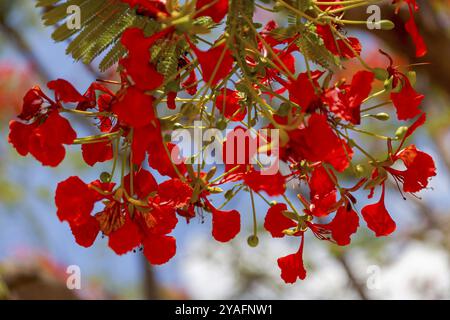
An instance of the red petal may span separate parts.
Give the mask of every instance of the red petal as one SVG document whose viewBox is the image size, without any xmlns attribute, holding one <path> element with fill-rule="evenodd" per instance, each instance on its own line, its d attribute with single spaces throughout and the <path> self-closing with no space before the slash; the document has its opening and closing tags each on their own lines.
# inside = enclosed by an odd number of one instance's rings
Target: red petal
<svg viewBox="0 0 450 320">
<path fill-rule="evenodd" d="M 285 178 L 279 171 L 275 174 L 271 175 L 263 175 L 260 171 L 252 170 L 244 175 L 244 181 L 253 191 L 257 192 L 262 191 L 266 192 L 270 196 L 276 196 L 284 194 L 286 190 Z"/>
<path fill-rule="evenodd" d="M 56 79 L 58 80 L 51 81 L 47 83 L 47 87 L 55 92 L 56 101 L 61 101 L 65 103 L 76 102 L 81 102 L 87 99 L 82 95 L 67 81 L 63 79 Z"/>
<path fill-rule="evenodd" d="M 114 104 L 112 108 L 113 112 L 117 115 L 120 121 L 129 126 L 134 127 L 142 127 L 147 125 L 151 123 L 151 121 L 155 119 L 153 104 L 154 98 L 140 90 L 135 87 L 129 87 L 124 95 L 120 99 L 119 101 Z"/>
<path fill-rule="evenodd" d="M 41 162 L 43 166 L 48 166 L 55 167 L 59 165 L 64 159 L 66 154 L 64 146 L 61 144 L 48 144 L 50 141 L 44 140 L 34 133 L 30 138 L 29 149 L 30 153 L 39 161 Z"/>
<path fill-rule="evenodd" d="M 145 91 L 151 91 L 160 87 L 164 80 L 164 77 L 159 73 L 151 62 L 150 63 L 151 57 L 150 49 L 157 40 L 163 37 L 168 33 L 171 32 L 171 29 L 165 29 L 155 34 L 150 37 L 146 38 L 142 29 L 138 28 L 129 28 L 123 33 L 121 41 L 122 43 L 129 51 L 128 56 L 120 61 L 120 64 L 124 66 L 127 72 L 131 77 L 139 89 Z"/>
<path fill-rule="evenodd" d="M 82 155 L 85 162 L 90 166 L 94 166 L 96 163 L 103 162 L 113 159 L 113 149 L 111 141 L 106 141 L 104 142 L 93 143 L 83 144 L 82 147 Z"/>
<path fill-rule="evenodd" d="M 343 206 L 338 209 L 336 214 L 333 220 L 329 224 L 324 227 L 331 230 L 333 239 L 335 240 L 337 244 L 343 246 L 348 245 L 351 241 L 350 236 L 356 232 L 359 225 L 359 218 L 356 212 L 350 208 L 348 211 L 346 206 Z"/>
<path fill-rule="evenodd" d="M 327 170 L 323 166 L 319 166 L 314 169 L 309 183 L 310 189 L 310 196 L 311 202 L 314 206 L 312 211 L 313 215 L 318 216 L 318 217 L 328 215 L 330 212 L 331 208 L 335 206 L 336 202 L 336 188 L 334 180 L 330 177 L 334 177 L 336 179 L 332 171 L 327 172 Z"/>
<path fill-rule="evenodd" d="M 172 143 L 166 143 L 167 151 L 164 147 L 162 140 L 160 140 L 149 146 L 148 151 L 149 155 L 148 160 L 149 166 L 158 171 L 161 175 L 165 176 L 169 176 L 175 178 L 179 177 L 177 173 L 174 168 L 174 165 L 183 176 L 186 171 L 186 167 L 179 155 L 179 147 Z M 168 152 L 171 156 L 169 158 Z M 174 164 L 175 162 L 180 164 Z M 172 158 L 174 160 L 172 163 Z"/>
<path fill-rule="evenodd" d="M 43 94 L 41 90 L 38 86 L 36 86 L 28 91 L 26 95 L 24 96 L 23 101 L 23 105 L 21 113 L 18 117 L 23 120 L 29 120 L 33 118 L 39 112 L 44 101 L 42 97 Z"/>
<path fill-rule="evenodd" d="M 334 166 L 336 170 L 343 171 L 347 168 L 353 155 L 352 149 L 347 145 L 345 141 L 340 139 L 333 131 L 327 121 L 326 116 L 313 113 L 308 121 L 308 125 L 306 128 L 294 131 L 290 135 L 290 143 L 294 157 L 299 161 L 303 159 L 314 162 L 321 161 L 327 162 Z"/>
<path fill-rule="evenodd" d="M 240 121 L 244 119 L 247 113 L 247 108 L 241 108 L 241 105 L 239 103 L 240 99 L 237 91 L 232 90 L 228 89 L 222 89 L 220 94 L 217 96 L 215 104 L 218 110 L 222 112 L 225 117 L 233 121 Z"/>
<path fill-rule="evenodd" d="M 427 187 L 428 181 L 432 176 L 436 176 L 436 168 L 432 157 L 426 153 L 416 149 L 415 145 L 411 145 L 401 151 L 396 156 L 401 159 L 405 165 L 407 169 L 403 173 L 403 190 L 406 192 L 417 192 Z"/>
<path fill-rule="evenodd" d="M 71 230 L 74 236 L 77 243 L 81 246 L 86 247 L 91 247 L 94 242 L 100 230 L 98 221 L 94 217 L 90 216 L 83 224 L 76 225 L 78 224 L 70 224 Z"/>
<path fill-rule="evenodd" d="M 196 5 L 196 12 L 198 12 L 196 17 L 203 16 L 210 16 L 215 23 L 219 23 L 226 15 L 228 11 L 228 0 L 197 0 Z"/>
<path fill-rule="evenodd" d="M 163 202 L 167 202 L 171 205 L 176 208 L 180 208 L 184 207 L 189 203 L 192 196 L 193 191 L 191 187 L 187 184 L 178 179 L 170 179 L 160 184 L 158 190 L 158 194 Z"/>
<path fill-rule="evenodd" d="M 297 223 L 287 217 L 282 213 L 287 210 L 286 204 L 280 203 L 270 207 L 265 218 L 264 224 L 264 228 L 271 233 L 272 237 L 279 238 L 284 237 L 283 231 L 287 229 L 295 227 Z"/>
<path fill-rule="evenodd" d="M 385 187 L 383 184 L 381 197 L 379 202 L 374 204 L 368 205 L 363 208 L 361 212 L 363 217 L 366 222 L 368 227 L 373 231 L 374 231 L 377 237 L 382 236 L 386 236 L 390 234 L 395 231 L 396 227 L 396 223 L 392 219 L 385 207 L 384 201 L 385 191 Z"/>
<path fill-rule="evenodd" d="M 134 193 L 141 199 L 145 199 L 152 193 L 158 190 L 158 185 L 152 173 L 144 169 L 140 169 L 140 170 L 134 173 Z M 125 186 L 127 190 L 127 192 L 131 193 L 130 190 L 131 181 L 130 180 L 130 173 L 124 179 Z"/>
<path fill-rule="evenodd" d="M 222 242 L 227 242 L 233 239 L 240 231 L 240 214 L 237 210 L 225 211 L 218 210 L 209 204 L 210 209 L 212 213 L 212 234 L 215 240 Z"/>
<path fill-rule="evenodd" d="M 140 165 L 144 161 L 146 152 L 149 147 L 152 143 L 158 143 L 156 137 L 160 136 L 159 130 L 159 126 L 155 127 L 152 125 L 146 125 L 148 126 L 139 127 L 134 129 L 132 145 L 131 147 L 133 154 L 133 161 L 136 165 Z"/>
<path fill-rule="evenodd" d="M 403 77 L 403 87 L 399 93 L 392 92 L 390 96 L 393 103 L 395 107 L 397 112 L 397 116 L 399 120 L 407 120 L 415 117 L 421 113 L 422 111 L 418 108 L 425 96 L 416 92 L 411 85 L 407 77 Z"/>
<path fill-rule="evenodd" d="M 227 76 L 230 72 L 232 68 L 234 60 L 231 54 L 231 51 L 226 47 L 225 43 L 220 45 L 212 48 L 207 51 L 202 51 L 191 45 L 198 59 L 202 72 L 204 82 L 214 86 L 221 80 Z"/>
<path fill-rule="evenodd" d="M 360 43 L 358 39 L 353 37 L 346 38 L 347 44 L 345 43 L 343 39 L 335 39 L 331 30 L 330 26 L 326 25 L 326 26 L 317 25 L 317 32 L 324 42 L 326 48 L 332 53 L 337 56 L 345 58 L 354 58 L 356 53 L 359 55 L 362 49 Z M 348 43 L 352 47 L 353 51 L 348 47 Z"/>
<path fill-rule="evenodd" d="M 304 280 L 306 277 L 306 271 L 303 264 L 303 257 L 302 259 L 304 240 L 303 234 L 299 251 L 293 254 L 287 255 L 289 256 L 282 257 L 277 260 L 279 268 L 281 269 L 281 278 L 287 283 L 295 283 L 299 279 Z"/>
<path fill-rule="evenodd" d="M 142 237 L 140 231 L 138 227 L 131 219 L 127 214 L 124 225 L 115 231 L 109 234 L 109 238 L 108 245 L 116 254 L 121 255 L 126 253 L 132 250 L 140 245 L 142 241 Z"/>
<path fill-rule="evenodd" d="M 301 107 L 303 112 L 307 112 L 306 111 L 312 102 L 318 99 L 318 97 L 315 92 L 314 87 L 318 88 L 320 87 L 317 80 L 324 72 L 318 71 L 311 72 L 312 84 L 307 73 L 300 73 L 297 78 L 297 79 L 287 84 L 287 87 L 289 91 L 289 97 L 291 101 L 297 104 Z"/>
<path fill-rule="evenodd" d="M 175 255 L 176 251 L 176 241 L 174 237 L 170 236 L 149 236 L 144 239 L 144 254 L 147 259 L 151 264 L 155 265 L 159 265 L 163 264 L 167 262 Z"/>
<path fill-rule="evenodd" d="M 43 124 L 39 126 L 35 132 L 36 135 L 40 137 L 42 143 L 50 145 L 63 144 L 72 144 L 77 137 L 76 133 L 73 129 L 69 121 L 61 116 L 58 111 L 52 111 L 48 117 Z"/>
<path fill-rule="evenodd" d="M 73 176 L 58 184 L 55 195 L 55 203 L 58 209 L 57 215 L 61 221 L 69 221 L 72 226 L 84 223 L 89 218 L 94 207 L 95 200 L 92 195 L 91 191 L 85 183 L 78 177 Z"/>
<path fill-rule="evenodd" d="M 10 132 L 8 138 L 8 142 L 13 145 L 13 146 L 20 155 L 25 156 L 29 153 L 29 141 L 34 129 L 36 128 L 36 124 L 32 124 L 28 125 L 14 120 L 9 122 L 9 126 Z"/>
<path fill-rule="evenodd" d="M 427 53 L 427 47 L 424 41 L 417 28 L 413 15 L 412 11 L 411 10 L 411 15 L 408 21 L 406 22 L 405 27 L 406 30 L 410 35 L 413 41 L 416 48 L 416 57 L 422 57 L 426 55 Z"/>
</svg>

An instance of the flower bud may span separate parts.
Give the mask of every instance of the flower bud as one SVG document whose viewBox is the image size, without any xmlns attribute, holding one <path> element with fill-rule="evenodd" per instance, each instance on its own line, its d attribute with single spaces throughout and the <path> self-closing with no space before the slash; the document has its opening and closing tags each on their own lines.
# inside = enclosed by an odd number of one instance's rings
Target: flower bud
<svg viewBox="0 0 450 320">
<path fill-rule="evenodd" d="M 374 23 L 377 30 L 379 25 L 379 29 L 384 30 L 391 30 L 395 28 L 395 24 L 392 21 L 388 20 L 382 20 L 380 21 Z"/>
<path fill-rule="evenodd" d="M 399 127 L 396 131 L 395 135 L 397 139 L 399 139 L 403 138 L 403 137 L 406 133 L 408 129 L 408 127 L 406 126 L 403 126 Z"/>
<path fill-rule="evenodd" d="M 372 117 L 378 120 L 382 121 L 386 121 L 390 119 L 390 115 L 386 113 L 382 112 L 374 115 L 369 115 Z"/>
<path fill-rule="evenodd" d="M 410 82 L 411 85 L 414 86 L 416 82 L 416 72 L 414 71 L 408 71 L 407 73 L 407 77 Z"/>
<path fill-rule="evenodd" d="M 256 235 L 252 235 L 248 237 L 247 242 L 250 247 L 257 247 L 259 243 L 259 239 Z"/>
<path fill-rule="evenodd" d="M 111 181 L 111 177 L 110 173 L 106 172 L 102 172 L 100 176 L 100 181 L 104 183 L 107 183 Z"/>
</svg>

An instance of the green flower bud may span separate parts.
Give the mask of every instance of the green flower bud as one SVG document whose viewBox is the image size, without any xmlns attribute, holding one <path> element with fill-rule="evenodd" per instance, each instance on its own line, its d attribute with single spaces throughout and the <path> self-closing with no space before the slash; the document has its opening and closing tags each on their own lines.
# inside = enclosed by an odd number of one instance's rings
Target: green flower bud
<svg viewBox="0 0 450 320">
<path fill-rule="evenodd" d="M 396 131 L 395 135 L 397 139 L 399 139 L 403 138 L 406 133 L 408 129 L 408 127 L 406 126 L 402 126 L 400 127 L 396 130 Z"/>
<path fill-rule="evenodd" d="M 247 242 L 250 247 L 257 247 L 259 243 L 259 239 L 256 235 L 252 235 L 248 237 Z"/>
<path fill-rule="evenodd" d="M 111 177 L 110 173 L 106 172 L 102 172 L 100 176 L 100 181 L 104 183 L 107 183 L 111 181 Z"/>
<path fill-rule="evenodd" d="M 370 116 L 378 120 L 382 121 L 386 121 L 390 119 L 390 115 L 386 113 L 382 112 L 374 115 L 372 115 Z"/>
<path fill-rule="evenodd" d="M 391 30 L 395 28 L 395 25 L 392 21 L 388 20 L 380 20 L 382 21 L 375 22 L 376 29 L 378 29 L 378 25 L 381 30 Z"/>
</svg>

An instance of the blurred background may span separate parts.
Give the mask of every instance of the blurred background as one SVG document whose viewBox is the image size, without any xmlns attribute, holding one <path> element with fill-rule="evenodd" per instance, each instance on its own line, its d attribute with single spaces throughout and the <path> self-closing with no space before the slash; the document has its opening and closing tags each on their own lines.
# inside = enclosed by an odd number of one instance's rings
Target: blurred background
<svg viewBox="0 0 450 320">
<path fill-rule="evenodd" d="M 239 206 L 244 222 L 242 233 L 229 244 L 218 244 L 211 238 L 209 217 L 192 220 L 190 224 L 181 219 L 175 232 L 178 248 L 177 256 L 164 266 L 150 268 L 140 252 L 117 257 L 108 247 L 105 239 L 98 239 L 92 248 L 84 249 L 76 244 L 67 225 L 60 223 L 56 216 L 53 195 L 57 183 L 75 173 L 87 182 L 96 179 L 100 168 L 91 169 L 84 165 L 77 147 L 69 148 L 69 155 L 58 169 L 45 168 L 32 159 L 19 157 L 7 141 L 8 123 L 20 110 L 23 96 L 30 87 L 57 78 L 69 79 L 82 93 L 98 75 L 96 65 L 86 66 L 65 55 L 66 43 L 54 43 L 50 36 L 52 30 L 41 25 L 39 11 L 30 0 L 0 0 L 0 298 L 113 299 L 231 299 L 446 299 L 450 298 L 450 40 L 450 0 L 417 0 L 421 10 L 416 19 L 430 53 L 420 60 L 414 58 L 414 50 L 403 26 L 408 14 L 404 9 L 396 16 L 388 2 L 382 8 L 382 17 L 396 22 L 395 30 L 369 32 L 365 29 L 349 29 L 347 33 L 359 36 L 363 45 L 363 57 L 373 66 L 386 67 L 387 60 L 377 53 L 379 48 L 389 52 L 400 66 L 426 62 L 414 68 L 417 72 L 417 90 L 427 96 L 422 106 L 428 113 L 428 121 L 411 142 L 434 157 L 439 173 L 432 181 L 429 189 L 404 201 L 394 186 L 388 194 L 387 207 L 399 225 L 397 231 L 389 238 L 376 238 L 367 231 L 363 222 L 351 245 L 343 248 L 307 236 L 304 256 L 309 275 L 306 280 L 287 286 L 280 280 L 276 259 L 294 251 L 298 243 L 287 240 L 271 239 L 262 231 L 258 248 L 248 248 L 246 239 L 251 233 L 251 208 L 246 193 L 229 204 L 229 208 Z M 75 264 L 81 269 L 81 290 L 67 290 L 67 268 Z M 347 19 L 366 20 L 367 15 L 364 9 L 354 11 Z M 368 140 L 372 153 L 383 152 L 385 146 Z M 360 67 L 349 62 L 340 77 Z M 258 203 L 261 222 L 267 209 L 262 201 Z M 271 18 L 266 12 L 258 11 L 259 19 L 266 21 Z M 297 186 L 293 183 L 290 197 L 294 198 Z M 392 128 L 382 127 L 395 133 L 396 123 L 391 123 Z M 362 205 L 367 194 L 361 192 Z"/>
</svg>

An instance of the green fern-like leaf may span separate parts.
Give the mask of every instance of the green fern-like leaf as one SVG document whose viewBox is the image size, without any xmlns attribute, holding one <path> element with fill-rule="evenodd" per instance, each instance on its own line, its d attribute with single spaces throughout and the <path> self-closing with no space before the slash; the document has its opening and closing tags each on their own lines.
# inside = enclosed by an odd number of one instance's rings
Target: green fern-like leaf
<svg viewBox="0 0 450 320">
<path fill-rule="evenodd" d="M 42 17 L 44 24 L 50 26 L 54 25 L 56 28 L 52 35 L 53 40 L 59 42 L 68 40 L 69 44 L 66 51 L 76 60 L 80 60 L 87 64 L 92 62 L 96 58 L 103 55 L 103 59 L 100 63 L 100 70 L 104 71 L 116 63 L 122 57 L 126 54 L 126 50 L 121 44 L 119 40 L 122 34 L 127 28 L 134 27 L 141 27 L 148 36 L 158 30 L 159 26 L 154 20 L 139 15 L 126 4 L 119 0 L 38 0 L 35 6 L 46 8 L 46 12 Z M 81 29 L 69 29 L 67 21 L 72 18 L 70 13 L 67 12 L 70 5 L 76 5 L 80 7 L 81 11 Z"/>
<path fill-rule="evenodd" d="M 340 60 L 327 50 L 322 39 L 316 32 L 314 25 L 305 25 L 301 24 L 298 27 L 300 33 L 300 37 L 295 41 L 300 50 L 306 58 L 323 67 L 328 69 L 334 66 L 340 66 Z"/>
</svg>

